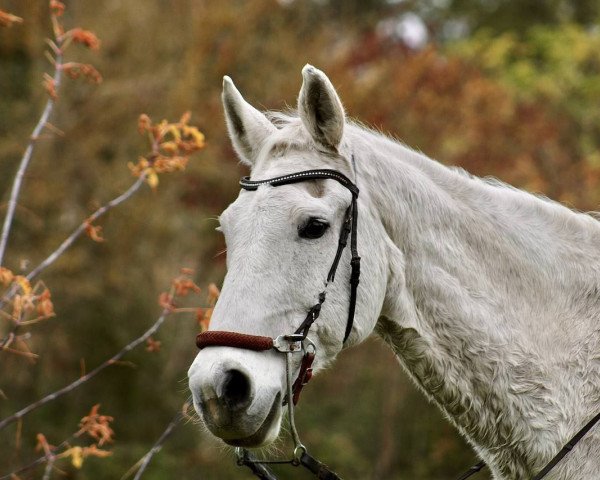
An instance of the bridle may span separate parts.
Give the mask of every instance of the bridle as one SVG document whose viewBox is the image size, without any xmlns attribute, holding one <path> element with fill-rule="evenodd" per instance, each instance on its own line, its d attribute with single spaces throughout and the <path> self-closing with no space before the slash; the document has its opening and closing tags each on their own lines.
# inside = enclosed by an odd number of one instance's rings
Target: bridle
<svg viewBox="0 0 600 480">
<path fill-rule="evenodd" d="M 340 171 L 329 169 L 314 169 L 257 181 L 244 176 L 240 181 L 240 185 L 244 190 L 255 191 L 262 185 L 269 185 L 274 187 L 312 180 L 331 179 L 336 181 L 352 193 L 351 203 L 346 210 L 340 232 L 337 250 L 326 279 L 324 288 L 318 295 L 318 300 L 308 311 L 304 320 L 292 334 L 282 335 L 275 338 L 224 331 L 206 331 L 197 336 L 196 343 L 199 349 L 214 346 L 224 346 L 259 351 L 275 350 L 286 355 L 286 374 L 287 392 L 282 404 L 287 406 L 290 425 L 290 431 L 294 444 L 293 457 L 288 460 L 257 460 L 246 449 L 236 448 L 238 464 L 248 466 L 260 479 L 277 480 L 265 465 L 285 463 L 306 468 L 320 479 L 327 480 L 339 480 L 338 476 L 315 458 L 308 454 L 306 447 L 301 443 L 295 424 L 294 415 L 294 407 L 297 403 L 302 389 L 312 377 L 312 365 L 316 355 L 316 346 L 308 337 L 309 330 L 320 314 L 322 306 L 326 299 L 328 285 L 335 280 L 335 276 L 341 257 L 350 237 L 351 260 L 350 291 L 348 315 L 342 344 L 345 344 L 352 330 L 356 305 L 357 291 L 360 275 L 360 259 L 357 248 L 358 197 L 360 189 Z M 298 377 L 293 381 L 293 355 L 297 353 L 301 353 L 302 357 Z"/>
<path fill-rule="evenodd" d="M 248 177 L 243 177 L 240 181 L 240 186 L 247 191 L 255 191 L 262 185 L 281 186 L 310 180 L 333 179 L 350 191 L 353 196 L 350 205 L 346 210 L 340 234 L 336 253 L 325 282 L 325 289 L 318 294 L 318 301 L 308 311 L 305 319 L 292 334 L 282 335 L 275 338 L 224 331 L 207 331 L 199 334 L 195 340 L 199 349 L 212 346 L 224 346 L 259 351 L 275 350 L 286 355 L 286 374 L 287 392 L 282 404 L 287 406 L 290 425 L 290 431 L 294 444 L 292 459 L 287 460 L 258 460 L 246 449 L 236 448 L 238 465 L 249 467 L 256 476 L 265 480 L 278 480 L 265 465 L 272 464 L 289 464 L 306 468 L 320 480 L 340 480 L 339 476 L 309 454 L 306 448 L 301 442 L 295 425 L 294 414 L 294 406 L 298 403 L 300 392 L 312 377 L 312 367 L 316 354 L 315 344 L 307 337 L 312 325 L 318 318 L 325 300 L 329 283 L 334 281 L 337 268 L 349 236 L 351 253 L 350 297 L 347 321 L 343 341 L 344 345 L 352 330 L 356 304 L 356 298 L 360 275 L 360 258 L 357 251 L 358 187 L 341 172 L 330 169 L 317 169 L 298 172 L 263 180 L 252 180 Z M 567 443 L 545 466 L 532 480 L 540 480 L 548 474 L 600 420 L 600 412 L 582 428 Z M 457 480 L 464 480 L 478 472 L 486 466 L 485 462 L 481 461 L 462 474 Z M 293 355 L 301 352 L 302 358 L 298 376 L 293 380 Z M 354 157 L 351 162 L 354 168 Z"/>
</svg>

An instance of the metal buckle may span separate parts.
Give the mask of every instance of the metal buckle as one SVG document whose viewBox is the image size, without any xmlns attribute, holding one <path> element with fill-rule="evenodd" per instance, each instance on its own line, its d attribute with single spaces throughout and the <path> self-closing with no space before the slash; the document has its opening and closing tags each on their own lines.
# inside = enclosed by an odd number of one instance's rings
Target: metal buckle
<svg viewBox="0 0 600 480">
<path fill-rule="evenodd" d="M 302 334 L 291 334 L 289 335 L 281 335 L 277 337 L 273 340 L 273 348 L 278 351 L 282 353 L 292 353 L 301 352 L 303 348 L 302 346 L 303 336 Z"/>
</svg>

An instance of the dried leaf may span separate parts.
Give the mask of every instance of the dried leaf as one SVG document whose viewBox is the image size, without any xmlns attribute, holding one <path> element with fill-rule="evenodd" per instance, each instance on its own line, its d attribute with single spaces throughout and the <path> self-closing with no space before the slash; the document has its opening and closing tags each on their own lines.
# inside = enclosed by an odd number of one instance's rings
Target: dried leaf
<svg viewBox="0 0 600 480">
<path fill-rule="evenodd" d="M 174 305 L 172 296 L 168 293 L 166 292 L 162 292 L 159 296 L 158 302 L 160 306 L 164 309 L 172 311 L 177 307 Z"/>
<path fill-rule="evenodd" d="M 50 10 L 52 15 L 59 17 L 63 15 L 65 10 L 65 4 L 57 0 L 50 0 L 49 5 Z"/>
<path fill-rule="evenodd" d="M 88 222 L 86 222 L 85 229 L 86 233 L 93 241 L 98 242 L 104 242 L 105 240 L 102 236 L 102 227 L 100 226 L 95 226 Z"/>
<path fill-rule="evenodd" d="M 147 131 L 151 129 L 152 124 L 151 120 L 149 116 L 145 114 L 141 114 L 138 119 L 138 131 L 141 135 Z"/>
<path fill-rule="evenodd" d="M 209 327 L 210 320 L 212 315 L 212 307 L 205 310 L 199 307 L 196 312 L 196 318 L 201 332 L 207 331 Z"/>
<path fill-rule="evenodd" d="M 44 455 L 48 456 L 52 455 L 52 451 L 55 447 L 49 444 L 44 434 L 40 433 L 39 432 L 36 436 L 36 443 L 35 450 L 38 451 L 43 451 Z"/>
<path fill-rule="evenodd" d="M 93 83 L 98 84 L 102 82 L 102 77 L 98 70 L 90 64 L 85 64 L 74 62 L 69 62 L 67 63 L 63 63 L 61 67 L 65 74 L 72 79 L 76 79 L 83 78 Z"/>
<path fill-rule="evenodd" d="M 191 118 L 191 112 L 189 111 L 185 111 L 187 112 L 184 112 L 179 121 L 180 125 L 187 125 L 189 121 Z"/>
<path fill-rule="evenodd" d="M 98 50 L 100 46 L 100 41 L 96 35 L 93 32 L 79 28 L 75 28 L 64 34 L 71 39 L 74 43 L 78 43 L 83 45 L 93 50 Z"/>
<path fill-rule="evenodd" d="M 160 341 L 156 341 L 151 337 L 147 339 L 146 344 L 146 351 L 151 352 L 158 352 L 160 351 L 161 343 Z"/>
<path fill-rule="evenodd" d="M 219 297 L 220 293 L 220 291 L 217 286 L 213 283 L 210 283 L 208 287 L 208 298 L 207 300 L 210 305 L 214 306 Z"/>
<path fill-rule="evenodd" d="M 80 429 L 77 433 L 77 435 L 81 435 L 82 433 L 86 433 L 99 442 L 98 445 L 101 446 L 105 443 L 109 443 L 113 441 L 114 431 L 111 429 L 109 424 L 115 419 L 110 416 L 102 415 L 98 413 L 100 404 L 97 404 L 93 406 L 88 415 L 83 417 L 79 425 Z"/>
<path fill-rule="evenodd" d="M 104 458 L 109 456 L 112 455 L 112 452 L 104 450 L 99 449 L 94 443 L 92 446 L 86 447 L 83 448 L 83 454 L 84 458 L 89 456 L 93 456 L 101 458 Z"/>
<path fill-rule="evenodd" d="M 179 148 L 177 142 L 173 141 L 168 141 L 160 144 L 160 148 L 165 152 L 168 154 L 173 154 L 177 153 Z"/>
<path fill-rule="evenodd" d="M 51 300 L 51 296 L 50 291 L 46 288 L 38 298 L 37 311 L 38 315 L 42 317 L 49 317 L 54 316 L 54 308 L 53 303 Z"/>
<path fill-rule="evenodd" d="M 147 168 L 146 170 L 147 180 L 148 185 L 154 190 L 156 189 L 159 183 L 159 179 L 155 169 L 151 168 Z"/>
<path fill-rule="evenodd" d="M 68 449 L 63 452 L 59 457 L 71 457 L 71 462 L 74 467 L 78 469 L 82 468 L 84 458 L 83 455 L 83 448 L 79 446 L 75 446 Z"/>
<path fill-rule="evenodd" d="M 46 72 L 43 77 L 43 86 L 47 93 L 53 100 L 57 100 L 58 97 L 56 89 L 56 83 L 54 79 L 49 75 Z"/>
<path fill-rule="evenodd" d="M 32 292 L 31 284 L 30 283 L 28 279 L 23 276 L 19 275 L 17 275 L 14 279 L 21 289 L 21 290 L 25 296 L 29 296 Z"/>
<path fill-rule="evenodd" d="M 184 277 L 179 277 L 172 281 L 176 297 L 177 296 L 186 296 L 192 291 L 198 293 L 201 291 L 200 287 L 194 283 L 191 279 Z"/>
<path fill-rule="evenodd" d="M 11 284 L 13 281 L 15 276 L 14 275 L 12 271 L 4 267 L 0 267 L 0 282 L 3 286 L 7 286 Z"/>
<path fill-rule="evenodd" d="M 17 24 L 23 23 L 23 19 L 22 18 L 9 13 L 2 10 L 0 10 L 0 27 L 10 27 L 13 25 L 19 23 Z"/>
</svg>

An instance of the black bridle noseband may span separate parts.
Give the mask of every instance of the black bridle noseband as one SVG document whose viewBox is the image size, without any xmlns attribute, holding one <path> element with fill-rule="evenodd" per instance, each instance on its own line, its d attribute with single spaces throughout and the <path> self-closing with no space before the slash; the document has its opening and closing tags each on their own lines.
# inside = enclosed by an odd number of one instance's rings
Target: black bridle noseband
<svg viewBox="0 0 600 480">
<path fill-rule="evenodd" d="M 346 211 L 341 229 L 336 253 L 325 283 L 325 289 L 318 294 L 318 301 L 309 310 L 304 320 L 292 334 L 281 335 L 274 339 L 270 337 L 244 334 L 226 331 L 206 331 L 197 336 L 196 343 L 199 349 L 211 346 L 226 346 L 258 351 L 275 350 L 286 355 L 286 371 L 287 393 L 282 404 L 288 407 L 291 435 L 295 445 L 292 458 L 288 460 L 257 460 L 247 449 L 237 448 L 238 464 L 249 467 L 256 476 L 265 480 L 277 480 L 266 464 L 288 464 L 305 467 L 321 480 L 340 480 L 340 477 L 308 453 L 306 448 L 301 442 L 294 423 L 294 407 L 298 401 L 301 390 L 312 377 L 312 364 L 316 355 L 316 346 L 307 336 L 312 325 L 318 318 L 326 298 L 328 284 L 334 281 L 337 268 L 349 236 L 351 252 L 350 296 L 347 322 L 342 343 L 345 344 L 352 330 L 355 312 L 357 291 L 360 275 L 360 258 L 357 251 L 358 187 L 339 171 L 328 169 L 317 169 L 303 171 L 264 180 L 252 180 L 248 177 L 243 177 L 240 181 L 240 185 L 244 190 L 254 191 L 264 184 L 274 187 L 312 180 L 333 179 L 350 191 L 352 195 L 351 203 Z M 586 424 L 550 461 L 532 480 L 541 480 L 559 463 L 600 419 L 600 412 Z M 485 462 L 481 461 L 462 474 L 457 480 L 464 480 L 478 472 L 486 466 Z M 303 353 L 298 376 L 294 382 L 292 373 L 293 367 L 292 356 L 296 353 Z"/>
</svg>

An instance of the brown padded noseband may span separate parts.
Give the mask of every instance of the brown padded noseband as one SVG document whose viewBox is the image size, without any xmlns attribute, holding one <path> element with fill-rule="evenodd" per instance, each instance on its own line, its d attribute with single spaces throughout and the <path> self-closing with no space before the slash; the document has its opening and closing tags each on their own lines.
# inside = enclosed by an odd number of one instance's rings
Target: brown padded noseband
<svg viewBox="0 0 600 480">
<path fill-rule="evenodd" d="M 198 335 L 196 339 L 196 344 L 199 349 L 211 346 L 226 346 L 257 351 L 265 351 L 273 348 L 273 340 L 271 337 L 252 335 L 226 331 L 207 331 Z"/>
</svg>

